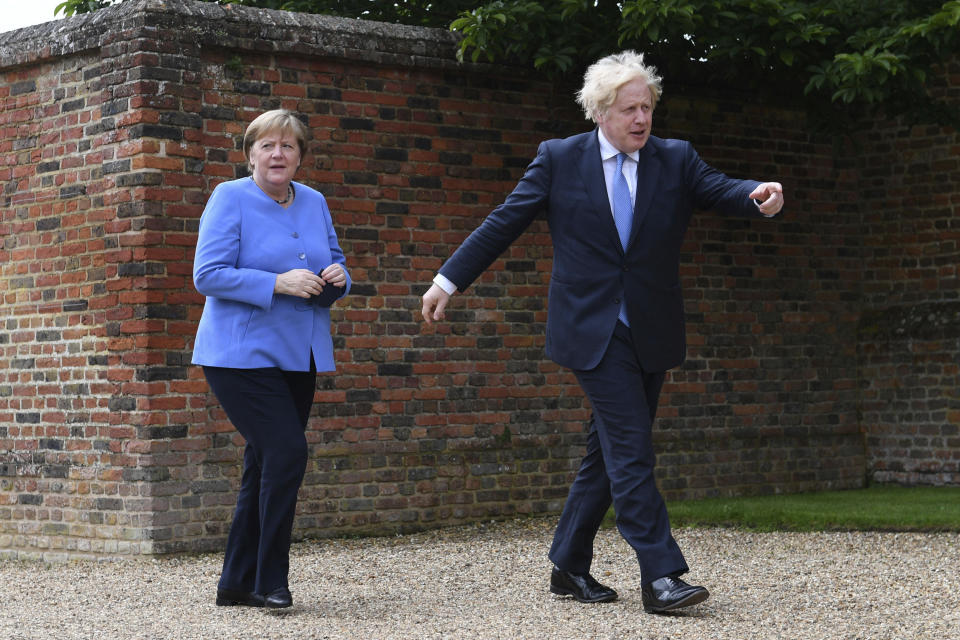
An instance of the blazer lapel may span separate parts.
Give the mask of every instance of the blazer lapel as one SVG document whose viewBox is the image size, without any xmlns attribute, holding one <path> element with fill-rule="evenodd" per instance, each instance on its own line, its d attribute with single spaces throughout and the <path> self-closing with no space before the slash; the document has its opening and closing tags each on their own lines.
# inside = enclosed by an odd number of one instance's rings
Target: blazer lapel
<svg viewBox="0 0 960 640">
<path fill-rule="evenodd" d="M 597 129 L 587 137 L 581 148 L 581 155 L 579 159 L 579 168 L 589 199 L 600 219 L 599 224 L 614 246 L 623 254 L 623 250 L 610 206 L 601 157 Z M 636 219 L 636 206 L 634 215 Z"/>
<path fill-rule="evenodd" d="M 641 150 L 638 157 L 637 168 L 638 172 L 637 187 L 634 210 L 634 215 L 628 247 L 633 243 L 649 210 L 653 195 L 658 183 L 661 168 L 661 164 L 655 148 L 649 139 Z"/>
</svg>

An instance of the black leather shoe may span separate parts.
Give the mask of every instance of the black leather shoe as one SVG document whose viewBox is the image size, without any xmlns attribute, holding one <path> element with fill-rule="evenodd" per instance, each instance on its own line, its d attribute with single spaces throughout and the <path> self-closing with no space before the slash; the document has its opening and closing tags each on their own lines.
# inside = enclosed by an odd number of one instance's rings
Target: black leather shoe
<svg viewBox="0 0 960 640">
<path fill-rule="evenodd" d="M 272 591 L 264 596 L 264 607 L 273 609 L 286 608 L 292 606 L 292 596 L 287 587 L 281 587 Z"/>
<path fill-rule="evenodd" d="M 610 602 L 616 600 L 618 596 L 614 590 L 599 583 L 588 573 L 581 574 L 559 570 L 556 566 L 552 571 L 550 585 L 550 591 L 555 594 L 562 595 L 569 595 L 578 601 L 584 603 Z"/>
<path fill-rule="evenodd" d="M 264 607 L 264 598 L 256 593 L 217 588 L 216 606 L 239 606 Z"/>
<path fill-rule="evenodd" d="M 709 598 L 709 591 L 704 587 L 691 585 L 676 577 L 670 576 L 665 576 L 642 586 L 642 602 L 645 611 L 649 613 L 667 612 L 700 603 Z"/>
</svg>

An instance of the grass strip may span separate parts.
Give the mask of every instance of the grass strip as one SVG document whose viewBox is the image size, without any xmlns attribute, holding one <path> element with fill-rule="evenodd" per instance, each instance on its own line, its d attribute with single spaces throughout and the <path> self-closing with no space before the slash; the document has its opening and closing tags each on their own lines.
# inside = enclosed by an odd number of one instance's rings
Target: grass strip
<svg viewBox="0 0 960 640">
<path fill-rule="evenodd" d="M 865 489 L 735 498 L 716 498 L 668 502 L 668 510 L 673 526 L 727 526 L 759 531 L 817 531 L 840 530 L 911 531 L 929 532 L 940 531 L 960 531 L 960 487 L 907 487 L 892 485 L 877 485 Z"/>
</svg>

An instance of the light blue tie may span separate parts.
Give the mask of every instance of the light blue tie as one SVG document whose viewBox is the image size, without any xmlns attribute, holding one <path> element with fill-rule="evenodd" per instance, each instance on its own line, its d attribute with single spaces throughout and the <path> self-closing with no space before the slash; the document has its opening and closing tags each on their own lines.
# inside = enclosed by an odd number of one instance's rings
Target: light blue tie
<svg viewBox="0 0 960 640">
<path fill-rule="evenodd" d="M 617 155 L 617 166 L 613 188 L 614 219 L 620 237 L 622 248 L 626 249 L 632 225 L 633 211 L 633 206 L 628 184 L 623 172 L 623 164 L 627 157 L 623 152 Z"/>
<path fill-rule="evenodd" d="M 617 167 L 613 187 L 614 220 L 618 231 L 622 247 L 626 250 L 630 235 L 633 216 L 633 205 L 628 184 L 623 172 L 623 165 L 627 155 L 621 152 L 617 157 Z M 629 327 L 626 310 L 625 297 L 621 302 L 618 319 Z"/>
</svg>

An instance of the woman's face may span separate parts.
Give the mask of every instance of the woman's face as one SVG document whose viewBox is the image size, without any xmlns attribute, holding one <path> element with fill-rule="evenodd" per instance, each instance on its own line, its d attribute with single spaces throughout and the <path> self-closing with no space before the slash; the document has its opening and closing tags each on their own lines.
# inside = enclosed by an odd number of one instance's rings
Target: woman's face
<svg viewBox="0 0 960 640">
<path fill-rule="evenodd" d="M 301 162 L 300 149 L 296 138 L 292 132 L 285 132 L 277 130 L 268 132 L 254 142 L 249 151 L 249 161 L 253 171 L 253 176 L 258 185 L 265 187 L 271 187 L 275 190 L 285 189 L 293 177 Z"/>
</svg>

